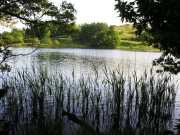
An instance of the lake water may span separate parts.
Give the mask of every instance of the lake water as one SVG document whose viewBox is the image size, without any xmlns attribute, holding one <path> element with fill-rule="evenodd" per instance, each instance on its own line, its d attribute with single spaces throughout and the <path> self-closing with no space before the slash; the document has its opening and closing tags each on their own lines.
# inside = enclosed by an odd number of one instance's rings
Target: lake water
<svg viewBox="0 0 180 135">
<path fill-rule="evenodd" d="M 76 76 L 79 76 L 81 74 L 88 74 L 92 72 L 94 68 L 97 68 L 100 72 L 106 67 L 109 69 L 113 70 L 119 68 L 121 69 L 128 74 L 130 72 L 135 70 L 135 71 L 140 73 L 146 69 L 148 70 L 148 69 L 152 68 L 152 60 L 159 57 L 161 53 L 143 52 L 132 52 L 128 51 L 112 50 L 107 50 L 85 49 L 38 49 L 37 51 L 30 55 L 24 57 L 20 56 L 11 61 L 11 64 L 17 68 L 26 68 L 30 69 L 33 66 L 37 67 L 42 66 L 46 66 L 50 72 L 54 71 L 55 69 L 60 70 L 65 74 L 67 75 L 71 75 L 72 71 L 74 70 Z M 34 49 L 27 48 L 25 49 L 15 49 L 15 52 L 25 54 L 30 52 Z"/>
<path fill-rule="evenodd" d="M 162 53 L 146 52 L 141 52 L 113 50 L 107 50 L 87 49 L 39 49 L 30 55 L 24 56 L 19 56 L 13 59 L 12 58 L 10 64 L 14 67 L 12 71 L 12 73 L 16 69 L 20 69 L 25 68 L 30 71 L 33 67 L 38 68 L 43 66 L 47 68 L 48 72 L 60 71 L 65 75 L 70 77 L 71 76 L 73 71 L 74 71 L 76 78 L 80 78 L 82 75 L 90 75 L 94 72 L 94 68 L 95 68 L 99 71 L 100 76 L 103 71 L 104 67 L 111 70 L 119 69 L 123 70 L 125 74 L 130 74 L 134 71 L 135 71 L 139 74 L 143 73 L 145 70 L 149 71 L 152 67 L 152 60 L 159 57 Z M 176 102 L 175 106 L 175 118 L 178 119 L 180 118 L 180 91 L 177 90 Z M 13 49 L 15 53 L 19 54 L 20 53 L 25 54 L 30 52 L 34 50 L 31 48 L 26 48 L 24 49 Z M 175 78 L 177 79 L 179 75 L 176 75 Z"/>
</svg>

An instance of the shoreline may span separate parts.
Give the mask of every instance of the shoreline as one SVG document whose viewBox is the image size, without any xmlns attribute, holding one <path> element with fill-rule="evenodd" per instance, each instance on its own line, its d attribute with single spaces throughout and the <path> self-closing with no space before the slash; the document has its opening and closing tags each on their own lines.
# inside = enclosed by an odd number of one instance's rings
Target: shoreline
<svg viewBox="0 0 180 135">
<path fill-rule="evenodd" d="M 158 49 L 147 50 L 149 49 L 146 50 L 142 49 L 143 50 L 139 49 L 136 49 L 138 50 L 134 49 L 118 48 L 110 49 L 112 48 L 89 48 L 85 46 L 83 47 L 35 47 L 31 46 L 33 47 L 29 46 L 30 47 L 26 46 L 22 47 L 24 46 L 20 47 L 10 47 L 13 48 L 30 48 L 45 49 L 90 49 L 94 50 L 92 49 L 96 50 L 94 49 L 99 50 L 118 50 L 123 51 L 138 52 L 149 52 L 158 53 L 162 52 Z"/>
</svg>

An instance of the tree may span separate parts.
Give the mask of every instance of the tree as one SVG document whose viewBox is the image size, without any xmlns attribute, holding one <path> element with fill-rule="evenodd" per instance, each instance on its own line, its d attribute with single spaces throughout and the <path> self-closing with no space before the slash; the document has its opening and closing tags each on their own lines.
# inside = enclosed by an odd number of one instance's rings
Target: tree
<svg viewBox="0 0 180 135">
<path fill-rule="evenodd" d="M 79 42 L 89 45 L 92 48 L 115 48 L 117 44 L 118 45 L 120 40 L 119 37 L 118 32 L 117 34 L 113 28 L 114 27 L 110 27 L 106 24 L 102 23 L 93 23 L 89 24 L 85 24 L 80 27 L 80 30 L 78 36 L 76 36 L 76 40 L 79 40 Z"/>
<path fill-rule="evenodd" d="M 97 31 L 99 32 L 96 32 L 92 38 L 92 41 L 91 46 L 94 48 L 114 48 L 118 45 L 120 44 L 120 40 L 119 35 L 113 28 L 108 28 L 108 29 Z"/>
<path fill-rule="evenodd" d="M 65 1 L 63 1 L 59 8 L 57 7 L 52 3 L 47 0 L 0 0 L 0 24 L 5 24 L 1 22 L 4 22 L 9 24 L 13 23 L 14 25 L 14 20 L 19 20 L 33 28 L 34 28 L 34 29 L 34 33 L 36 29 L 36 32 L 41 33 L 36 28 L 40 28 L 38 27 L 45 22 L 50 22 L 54 24 L 64 24 L 62 25 L 74 23 L 75 17 L 74 18 L 75 10 L 72 4 Z M 10 57 L 12 56 L 8 43 L 4 42 L 2 38 L 1 37 L 0 55 L 1 57 L 0 62 L 0 66 Z"/>
<path fill-rule="evenodd" d="M 58 8 L 51 3 L 46 0 L 1 0 L 0 5 L 0 18 L 3 19 L 11 20 L 15 18 L 25 21 L 27 23 L 33 23 L 38 20 L 39 20 L 44 16 L 55 16 L 58 12 Z"/>
<path fill-rule="evenodd" d="M 52 37 L 55 37 L 61 33 L 70 33 L 72 31 L 71 28 L 75 23 L 75 15 L 76 11 L 71 3 L 67 3 L 66 1 L 62 1 L 62 2 L 56 12 L 58 13 L 53 13 L 52 11 L 50 15 L 54 15 L 54 18 L 50 20 L 42 21 L 37 23 L 33 23 L 33 25 L 30 25 L 30 26 L 28 30 L 31 34 L 32 36 L 32 34 L 36 37 L 40 38 L 42 37 L 44 32 L 48 30 L 51 31 Z"/>
<path fill-rule="evenodd" d="M 65 29 L 65 27 L 69 27 L 69 25 L 73 25 L 75 19 L 75 15 L 74 15 L 76 11 L 71 3 L 65 2 L 67 1 L 62 1 L 62 2 L 59 7 L 57 7 L 47 0 L 1 0 L 0 3 L 0 19 L 3 23 L 4 19 L 8 23 L 12 21 L 14 23 L 14 19 L 18 19 L 29 25 L 34 34 L 38 37 L 41 36 L 40 33 L 45 27 L 49 27 L 54 28 L 58 26 L 59 28 L 61 25 L 61 29 Z"/>
<path fill-rule="evenodd" d="M 133 23 L 134 26 L 137 30 L 137 34 L 141 34 L 144 31 L 148 33 L 153 38 L 152 40 L 154 44 L 158 44 L 159 47 L 164 53 L 166 56 L 169 52 L 170 53 L 177 57 L 180 57 L 180 9 L 180 1 L 178 0 L 130 0 L 132 1 L 124 0 L 114 0 L 117 2 L 115 6 L 115 8 L 119 13 L 120 18 L 121 17 L 122 21 Z"/>
<path fill-rule="evenodd" d="M 24 31 L 23 30 L 13 29 L 12 32 L 5 32 L 1 34 L 1 36 L 4 42 L 8 44 L 10 44 L 23 43 L 24 41 Z"/>
</svg>

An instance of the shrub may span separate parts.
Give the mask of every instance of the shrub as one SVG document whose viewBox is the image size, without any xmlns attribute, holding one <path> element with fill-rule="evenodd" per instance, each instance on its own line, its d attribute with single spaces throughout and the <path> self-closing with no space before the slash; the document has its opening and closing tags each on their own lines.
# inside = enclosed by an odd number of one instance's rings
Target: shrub
<svg viewBox="0 0 180 135">
<path fill-rule="evenodd" d="M 47 46 L 51 45 L 50 46 L 52 45 L 52 41 L 50 36 L 51 34 L 51 32 L 49 31 L 45 33 L 42 38 L 40 42 L 42 42 L 40 43 L 46 45 L 44 46 L 49 45 Z"/>
<path fill-rule="evenodd" d="M 21 30 L 14 29 L 10 32 L 4 32 L 2 35 L 3 42 L 5 42 L 7 44 L 15 44 L 24 43 L 24 32 Z"/>
<path fill-rule="evenodd" d="M 12 44 L 14 39 L 14 37 L 8 32 L 4 32 L 2 35 L 3 42 L 7 43 L 8 44 Z"/>
<path fill-rule="evenodd" d="M 61 44 L 59 40 L 53 40 L 53 46 L 56 47 L 60 47 Z"/>
<path fill-rule="evenodd" d="M 23 43 L 24 41 L 24 31 L 15 29 L 12 30 L 12 35 L 14 38 L 14 43 Z"/>
</svg>

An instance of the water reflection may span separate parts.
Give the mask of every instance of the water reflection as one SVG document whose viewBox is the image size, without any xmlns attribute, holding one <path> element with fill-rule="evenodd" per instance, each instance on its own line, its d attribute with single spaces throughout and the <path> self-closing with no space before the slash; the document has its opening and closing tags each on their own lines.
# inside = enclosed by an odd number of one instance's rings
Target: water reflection
<svg viewBox="0 0 180 135">
<path fill-rule="evenodd" d="M 17 58 L 14 63 L 15 67 L 18 68 L 26 67 L 30 67 L 34 65 L 38 67 L 41 65 L 45 65 L 49 68 L 50 66 L 49 71 L 54 71 L 52 70 L 57 69 L 62 71 L 67 75 L 71 75 L 72 70 L 74 69 L 76 75 L 84 73 L 90 73 L 90 75 L 92 70 L 93 70 L 94 66 L 99 69 L 100 72 L 103 68 L 105 66 L 109 69 L 115 70 L 118 66 L 126 71 L 127 75 L 130 71 L 134 70 L 141 73 L 145 68 L 148 69 L 152 67 L 152 60 L 160 56 L 160 54 L 158 53 L 136 52 L 120 51 L 116 50 L 107 50 L 85 49 L 40 49 L 35 53 L 30 56 L 22 57 Z M 31 50 L 27 49 L 18 49 L 14 51 L 21 53 L 22 52 L 28 52 Z"/>
</svg>

